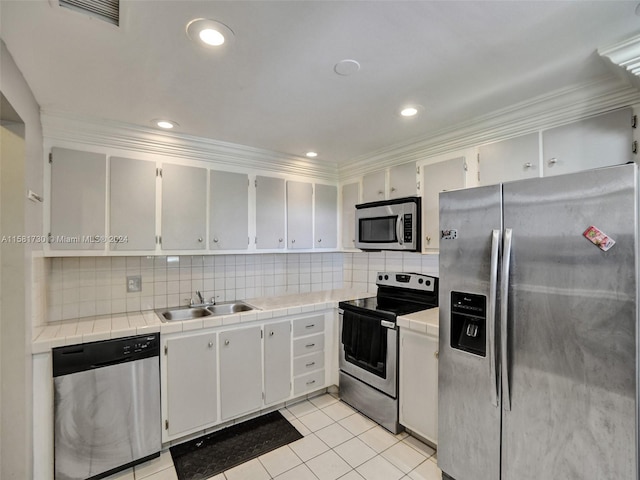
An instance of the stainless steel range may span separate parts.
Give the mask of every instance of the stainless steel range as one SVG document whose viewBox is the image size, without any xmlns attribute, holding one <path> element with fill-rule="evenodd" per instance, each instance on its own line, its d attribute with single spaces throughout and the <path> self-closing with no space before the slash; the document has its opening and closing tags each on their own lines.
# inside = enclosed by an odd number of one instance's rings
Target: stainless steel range
<svg viewBox="0 0 640 480">
<path fill-rule="evenodd" d="M 438 278 L 427 275 L 412 273 L 383 272 L 378 274 L 376 283 L 378 288 L 377 296 L 349 301 L 339 302 L 341 342 L 339 356 L 340 375 L 339 379 L 341 399 L 393 433 L 398 433 L 403 429 L 398 420 L 398 387 L 399 339 L 396 317 L 438 306 Z"/>
</svg>

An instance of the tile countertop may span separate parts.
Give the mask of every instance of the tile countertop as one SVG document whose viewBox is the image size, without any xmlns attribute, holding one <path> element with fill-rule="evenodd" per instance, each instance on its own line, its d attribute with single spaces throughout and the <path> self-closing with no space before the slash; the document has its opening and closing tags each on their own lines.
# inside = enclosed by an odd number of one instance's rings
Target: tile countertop
<svg viewBox="0 0 640 480">
<path fill-rule="evenodd" d="M 255 321 L 267 320 L 274 317 L 307 313 L 337 307 L 337 302 L 371 296 L 373 294 L 351 289 L 340 289 L 316 292 L 269 297 L 262 297 L 243 300 L 257 309 L 251 311 L 222 316 L 213 316 L 184 321 L 162 322 L 153 310 L 81 318 L 74 320 L 54 322 L 33 329 L 32 354 L 45 353 L 56 347 L 159 332 L 162 334 L 175 333 Z"/>
<path fill-rule="evenodd" d="M 437 337 L 439 337 L 439 307 L 429 309 L 406 315 L 398 316 L 397 323 L 400 328 L 404 328 Z"/>
</svg>

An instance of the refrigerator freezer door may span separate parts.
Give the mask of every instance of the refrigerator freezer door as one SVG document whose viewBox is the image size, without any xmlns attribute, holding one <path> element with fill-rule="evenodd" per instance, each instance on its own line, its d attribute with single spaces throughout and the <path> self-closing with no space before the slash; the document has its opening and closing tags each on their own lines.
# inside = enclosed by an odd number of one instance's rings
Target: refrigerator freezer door
<svg viewBox="0 0 640 480">
<path fill-rule="evenodd" d="M 492 248 L 495 244 L 495 229 L 498 233 L 502 230 L 501 197 L 501 185 L 440 193 L 440 229 L 449 231 L 440 239 L 440 292 L 439 389 L 438 464 L 444 473 L 457 480 L 500 480 L 500 408 L 497 404 L 496 391 L 497 387 L 495 355 L 495 324 L 490 317 L 483 323 L 480 317 L 495 315 L 495 285 L 497 260 L 492 261 Z M 476 337 L 481 329 L 486 329 L 484 354 L 451 347 L 469 343 L 461 340 L 461 335 Z M 451 299 L 457 302 L 452 316 Z M 470 294 L 466 300 L 463 296 L 465 292 Z M 470 312 L 465 316 L 464 309 Z"/>
<path fill-rule="evenodd" d="M 544 478 L 570 480 L 637 479 L 636 406 L 636 343 L 637 307 L 636 293 L 637 233 L 637 174 L 635 165 L 625 165 L 564 176 L 514 182 L 503 186 L 504 228 L 513 230 L 508 309 L 508 378 L 511 410 L 503 409 L 502 480 L 538 480 Z M 617 242 L 605 252 L 582 236 L 589 226 L 595 226 Z"/>
</svg>

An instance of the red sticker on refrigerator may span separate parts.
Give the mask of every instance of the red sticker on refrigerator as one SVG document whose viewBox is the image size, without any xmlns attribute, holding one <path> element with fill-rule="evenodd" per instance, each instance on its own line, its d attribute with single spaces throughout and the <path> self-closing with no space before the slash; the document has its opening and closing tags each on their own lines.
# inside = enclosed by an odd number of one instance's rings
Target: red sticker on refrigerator
<svg viewBox="0 0 640 480">
<path fill-rule="evenodd" d="M 595 226 L 590 226 L 584 231 L 583 236 L 586 238 L 601 249 L 601 250 L 606 251 L 610 249 L 615 243 L 615 241 Z"/>
</svg>

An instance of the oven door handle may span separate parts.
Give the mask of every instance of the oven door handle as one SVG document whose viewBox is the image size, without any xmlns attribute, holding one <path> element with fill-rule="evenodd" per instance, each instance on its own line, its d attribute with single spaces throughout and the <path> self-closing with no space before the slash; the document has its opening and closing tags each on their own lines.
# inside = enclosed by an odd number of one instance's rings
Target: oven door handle
<svg viewBox="0 0 640 480">
<path fill-rule="evenodd" d="M 396 325 L 394 322 L 389 321 L 385 320 L 381 320 L 381 326 L 385 327 L 389 329 L 395 329 Z"/>
</svg>

